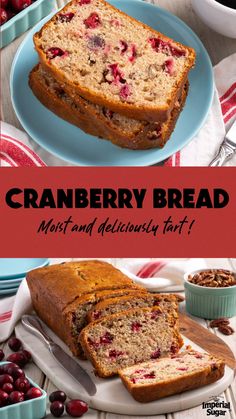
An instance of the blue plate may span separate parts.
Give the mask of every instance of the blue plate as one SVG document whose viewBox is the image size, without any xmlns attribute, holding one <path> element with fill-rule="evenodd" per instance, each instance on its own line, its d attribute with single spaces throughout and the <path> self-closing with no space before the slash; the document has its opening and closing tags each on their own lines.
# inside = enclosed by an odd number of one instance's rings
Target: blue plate
<svg viewBox="0 0 236 419">
<path fill-rule="evenodd" d="M 197 55 L 196 67 L 190 72 L 190 90 L 184 110 L 181 114 L 174 132 L 164 148 L 151 150 L 137 151 L 122 149 L 104 140 L 98 139 L 85 133 L 76 127 L 59 118 L 45 108 L 35 97 L 28 86 L 28 75 L 33 66 L 39 61 L 33 45 L 32 35 L 41 28 L 48 18 L 44 19 L 31 30 L 24 40 L 17 52 L 12 65 L 10 83 L 12 102 L 16 113 L 23 127 L 34 140 L 48 151 L 55 154 L 61 158 L 80 165 L 89 166 L 145 166 L 157 163 L 164 160 L 185 146 L 197 133 L 205 121 L 212 102 L 214 89 L 212 66 L 208 55 L 203 45 L 197 36 L 187 25 L 174 15 L 154 5 L 137 0 L 111 0 L 112 4 L 139 20 L 180 42 L 195 48 Z"/>
<path fill-rule="evenodd" d="M 14 287 L 16 288 L 4 289 L 0 289 L 0 295 L 6 295 L 15 294 L 17 292 L 18 288 L 19 287 Z"/>
<path fill-rule="evenodd" d="M 24 277 L 27 272 L 31 270 L 36 268 L 45 266 L 49 264 L 49 259 L 43 258 L 0 258 L 0 281 L 3 280 Z"/>
<path fill-rule="evenodd" d="M 17 282 L 11 281 L 12 280 L 4 281 L 0 281 L 0 290 L 4 289 L 8 289 L 12 288 L 19 287 L 22 281 L 25 277 L 20 278 L 22 279 L 17 280 Z"/>
</svg>

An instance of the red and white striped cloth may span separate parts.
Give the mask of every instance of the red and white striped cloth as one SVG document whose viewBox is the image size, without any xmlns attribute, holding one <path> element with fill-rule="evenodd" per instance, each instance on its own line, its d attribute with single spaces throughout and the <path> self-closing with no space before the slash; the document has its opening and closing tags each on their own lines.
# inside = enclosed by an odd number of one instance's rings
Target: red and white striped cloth
<svg viewBox="0 0 236 419">
<path fill-rule="evenodd" d="M 165 163 L 166 166 L 208 166 L 216 154 L 227 130 L 236 118 L 236 53 L 223 60 L 215 66 L 214 71 L 216 89 L 212 107 L 210 111 L 206 122 L 198 134 L 188 145 L 168 159 Z M 30 167 L 35 166 L 52 166 L 67 166 L 71 164 L 64 161 L 49 153 L 35 143 L 23 132 L 7 124 L 3 123 L 1 125 L 0 150 L 0 165 L 5 166 L 26 166 Z M 236 155 L 225 164 L 228 166 L 236 166 Z"/>
<path fill-rule="evenodd" d="M 200 132 L 187 146 L 168 159 L 165 164 L 167 166 L 208 166 L 211 161 L 215 156 L 218 150 L 220 145 L 224 138 L 225 134 L 236 118 L 236 53 L 223 60 L 214 67 L 215 84 L 216 88 L 213 104 L 207 120 Z M 236 166 L 236 154 L 232 159 L 227 162 L 225 166 Z"/>
<path fill-rule="evenodd" d="M 42 167 L 46 165 L 32 149 L 29 144 L 28 137 L 26 134 L 8 124 L 1 122 L 0 145 L 0 165 L 7 167 Z"/>
</svg>

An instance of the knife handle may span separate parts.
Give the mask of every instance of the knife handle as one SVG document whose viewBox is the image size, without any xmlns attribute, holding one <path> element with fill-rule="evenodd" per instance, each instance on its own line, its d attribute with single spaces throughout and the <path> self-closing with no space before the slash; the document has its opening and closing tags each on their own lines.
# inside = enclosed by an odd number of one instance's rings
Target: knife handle
<svg viewBox="0 0 236 419">
<path fill-rule="evenodd" d="M 50 347 L 50 346 L 53 342 L 49 336 L 47 335 L 43 329 L 42 325 L 38 318 L 36 316 L 28 315 L 23 315 L 21 320 L 24 327 L 31 331 L 34 334 L 39 337 Z"/>
<path fill-rule="evenodd" d="M 209 165 L 210 166 L 223 166 L 224 163 L 231 158 L 231 157 L 235 152 L 235 147 L 232 147 L 230 143 L 226 140 L 225 140 L 220 147 L 219 151 L 217 155 L 211 162 Z"/>
</svg>

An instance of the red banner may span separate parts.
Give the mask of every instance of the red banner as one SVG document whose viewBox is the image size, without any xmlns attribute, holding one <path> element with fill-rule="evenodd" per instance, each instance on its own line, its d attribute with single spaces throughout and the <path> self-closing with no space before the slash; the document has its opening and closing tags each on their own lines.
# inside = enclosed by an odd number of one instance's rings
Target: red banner
<svg viewBox="0 0 236 419">
<path fill-rule="evenodd" d="M 0 199 L 1 257 L 190 257 L 235 257 L 236 217 L 234 168 L 175 168 L 152 167 L 148 168 L 55 168 L 15 168 L 2 168 L 0 175 Z"/>
</svg>

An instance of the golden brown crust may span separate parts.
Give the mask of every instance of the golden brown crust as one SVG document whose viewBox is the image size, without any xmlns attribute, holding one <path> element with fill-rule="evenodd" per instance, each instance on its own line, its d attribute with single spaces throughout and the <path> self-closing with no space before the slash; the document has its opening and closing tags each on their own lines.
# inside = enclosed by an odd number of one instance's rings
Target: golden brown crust
<svg viewBox="0 0 236 419">
<path fill-rule="evenodd" d="M 106 117 L 95 113 L 92 106 L 81 97 L 73 98 L 75 104 L 73 108 L 70 103 L 59 96 L 47 85 L 39 70 L 39 64 L 31 71 L 29 78 L 29 84 L 36 97 L 39 99 L 42 104 L 63 119 L 77 126 L 89 134 L 104 138 L 109 140 L 116 145 L 131 149 L 147 149 L 159 147 L 163 147 L 173 131 L 179 115 L 184 106 L 188 91 L 188 82 L 185 86 L 179 99 L 179 105 L 174 108 L 168 121 L 162 124 L 162 133 L 160 137 L 152 140 L 148 139 L 149 133 L 156 130 L 156 124 L 144 122 L 143 127 L 139 132 L 128 135 L 117 127 L 109 123 Z"/>
<path fill-rule="evenodd" d="M 67 344 L 75 355 L 81 355 L 81 350 L 77 346 L 78 339 L 75 339 L 72 334 L 72 314 L 76 307 L 90 302 L 94 303 L 98 301 L 96 295 L 100 293 L 100 299 L 104 291 L 104 298 L 108 295 L 117 292 L 122 289 L 133 290 L 144 290 L 143 288 L 132 281 L 121 272 L 108 263 L 96 260 L 88 260 L 84 261 L 72 262 L 35 269 L 27 274 L 27 283 L 29 287 L 31 295 L 33 307 L 40 318 Z"/>
<path fill-rule="evenodd" d="M 172 395 L 181 393 L 185 391 L 192 390 L 212 383 L 218 380 L 223 377 L 225 365 L 223 361 L 219 359 L 216 359 L 215 370 L 210 365 L 203 370 L 205 371 L 201 371 L 184 376 L 186 377 L 181 376 L 173 380 L 159 383 L 155 383 L 143 385 L 133 385 L 130 381 L 126 379 L 123 370 L 119 370 L 119 375 L 123 383 L 127 389 L 131 394 L 136 401 L 143 403 L 154 401 Z M 137 367 L 139 367 L 143 364 L 137 364 Z"/>
<path fill-rule="evenodd" d="M 171 97 L 167 99 L 167 105 L 158 108 L 138 106 L 134 104 L 117 102 L 110 100 L 101 95 L 95 94 L 92 90 L 74 83 L 68 79 L 62 71 L 54 67 L 52 61 L 48 60 L 45 54 L 41 48 L 40 39 L 43 29 L 56 19 L 56 14 L 43 26 L 40 31 L 35 34 L 33 38 L 36 50 L 39 56 L 40 61 L 45 68 L 61 83 L 66 83 L 68 89 L 68 93 L 73 95 L 76 92 L 88 100 L 99 105 L 108 107 L 107 108 L 131 118 L 150 121 L 165 121 L 168 119 L 178 97 L 180 91 L 183 87 L 187 80 L 188 73 L 193 66 L 194 66 L 196 54 L 193 48 L 185 47 L 189 53 L 188 65 L 186 65 L 186 70 L 181 79 L 177 81 Z M 167 41 L 172 41 L 171 39 L 158 32 L 116 8 L 103 0 L 99 0 L 104 4 L 115 12 L 125 16 L 127 20 L 138 22 L 141 28 L 149 29 L 153 34 L 153 36 L 160 36 Z M 67 4 L 60 12 L 66 13 L 73 1 Z M 184 46 L 175 41 L 175 42 L 180 48 Z"/>
</svg>

